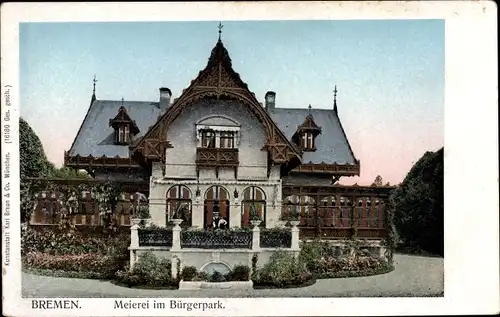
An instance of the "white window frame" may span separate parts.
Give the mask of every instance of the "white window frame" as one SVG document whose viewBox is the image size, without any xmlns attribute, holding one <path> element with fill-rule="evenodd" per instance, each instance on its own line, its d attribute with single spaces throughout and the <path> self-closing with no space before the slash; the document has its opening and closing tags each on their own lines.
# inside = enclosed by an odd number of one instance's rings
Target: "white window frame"
<svg viewBox="0 0 500 317">
<path fill-rule="evenodd" d="M 238 149 L 240 141 L 240 126 L 224 126 L 206 125 L 202 125 L 200 124 L 196 126 L 197 147 L 203 147 L 204 149 L 203 142 L 203 130 L 212 130 L 215 134 L 215 148 L 221 148 L 221 133 L 226 132 L 233 132 L 233 149 Z"/>
</svg>

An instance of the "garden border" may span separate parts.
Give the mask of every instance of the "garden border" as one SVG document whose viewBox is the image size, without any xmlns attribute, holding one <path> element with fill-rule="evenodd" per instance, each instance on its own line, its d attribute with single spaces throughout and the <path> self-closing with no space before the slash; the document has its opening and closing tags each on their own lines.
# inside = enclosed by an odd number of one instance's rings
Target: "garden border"
<svg viewBox="0 0 500 317">
<path fill-rule="evenodd" d="M 34 275 L 61 278 L 67 278 L 84 279 L 93 280 L 110 281 L 114 278 L 107 277 L 103 277 L 105 274 L 98 272 L 90 272 L 92 271 L 84 272 L 70 271 L 58 270 L 42 269 L 27 267 L 23 267 L 22 272 Z"/>
</svg>

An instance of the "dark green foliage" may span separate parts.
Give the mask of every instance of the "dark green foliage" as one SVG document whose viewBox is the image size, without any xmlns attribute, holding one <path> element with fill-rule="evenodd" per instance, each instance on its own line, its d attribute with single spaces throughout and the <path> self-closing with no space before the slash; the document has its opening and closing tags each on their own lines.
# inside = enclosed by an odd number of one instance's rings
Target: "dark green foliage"
<svg viewBox="0 0 500 317">
<path fill-rule="evenodd" d="M 210 277 L 210 282 L 225 282 L 226 280 L 225 276 L 218 271 L 214 271 Z"/>
<path fill-rule="evenodd" d="M 197 274 L 197 270 L 196 267 L 192 266 L 187 266 L 182 269 L 182 280 L 187 281 L 192 281 Z"/>
<path fill-rule="evenodd" d="M 415 164 L 407 175 L 403 182 L 393 193 L 391 197 L 391 207 L 394 213 L 394 222 L 403 246 L 412 251 L 424 251 L 434 254 L 443 255 L 444 251 L 444 200 L 443 187 L 444 171 L 443 172 L 444 148 L 436 152 L 426 152 L 422 158 Z"/>
<path fill-rule="evenodd" d="M 25 268 L 66 272 L 78 275 L 88 276 L 98 276 L 102 278 L 112 278 L 116 271 L 123 269 L 129 263 L 129 252 L 127 248 L 130 244 L 130 234 L 103 232 L 86 233 L 61 227 L 49 228 L 42 230 L 35 230 L 24 225 L 21 229 L 21 251 Z"/>
<path fill-rule="evenodd" d="M 91 276 L 95 275 L 97 278 L 109 279 L 113 277 L 115 272 L 123 268 L 122 263 L 116 261 L 112 256 L 92 253 L 56 255 L 47 253 L 36 252 L 32 252 L 23 257 L 23 266 L 28 269 L 43 270 L 48 270 L 58 272 L 68 272 L 74 274 L 80 273 L 84 276 L 90 275 Z"/>
<path fill-rule="evenodd" d="M 321 259 L 328 255 L 330 249 L 328 245 L 328 242 L 317 240 L 301 244 L 301 250 L 299 255 L 299 259 L 305 264 L 307 268 L 310 272 L 317 273 L 320 269 L 320 264 Z"/>
<path fill-rule="evenodd" d="M 33 252 L 41 252 L 54 255 L 71 255 L 91 253 L 97 253 L 103 255 L 111 255 L 119 257 L 128 257 L 129 253 L 127 249 L 130 244 L 130 233 L 122 233 L 106 232 L 103 227 L 100 232 L 91 233 L 65 229 L 61 227 L 47 228 L 43 230 L 35 230 L 26 226 L 22 226 L 21 231 L 21 251 L 23 255 Z"/>
<path fill-rule="evenodd" d="M 312 274 L 308 271 L 304 263 L 294 257 L 296 256 L 289 252 L 278 251 L 278 252 L 273 253 L 268 263 L 258 271 L 253 277 L 254 285 L 266 286 L 283 287 L 294 285 L 299 285 L 305 283 L 313 278 Z"/>
<path fill-rule="evenodd" d="M 75 170 L 75 169 L 63 166 L 64 167 L 62 167 L 58 169 L 54 169 L 49 176 L 54 178 L 67 179 L 89 179 L 93 178 L 85 171 L 81 170 Z"/>
<path fill-rule="evenodd" d="M 58 169 L 48 160 L 44 151 L 43 146 L 38 136 L 24 119 L 19 118 L 19 133 L 20 169 L 21 187 L 20 185 L 21 197 L 21 222 L 26 222 L 29 218 L 32 211 L 35 205 L 34 195 L 40 193 L 34 191 L 33 184 L 25 180 L 28 178 L 64 178 L 68 179 L 81 178 L 88 179 L 92 178 L 86 172 L 74 170 L 66 167 L 62 167 Z"/>
<path fill-rule="evenodd" d="M 171 261 L 165 258 L 158 258 L 151 252 L 145 252 L 140 255 L 138 260 L 131 271 L 127 269 L 116 272 L 116 278 L 119 283 L 124 284 L 130 287 L 138 286 L 157 287 L 167 287 L 178 286 L 178 279 L 172 278 L 171 271 Z"/>
<path fill-rule="evenodd" d="M 200 281 L 210 281 L 211 277 L 207 272 L 203 271 L 199 272 L 198 272 L 196 276 L 193 280 Z"/>
<path fill-rule="evenodd" d="M 48 161 L 44 151 L 43 146 L 39 138 L 29 125 L 24 119 L 20 118 L 19 121 L 19 129 L 20 163 L 20 175 L 21 179 L 28 177 L 43 177 L 51 175 L 55 169 L 54 165 Z"/>
<path fill-rule="evenodd" d="M 382 187 L 383 185 L 383 180 L 381 176 L 379 175 L 378 174 L 374 181 L 371 185 L 373 187 Z"/>
<path fill-rule="evenodd" d="M 249 279 L 250 274 L 250 270 L 248 266 L 240 265 L 236 265 L 232 270 L 232 271 L 227 274 L 226 279 L 230 281 L 248 281 Z"/>
</svg>

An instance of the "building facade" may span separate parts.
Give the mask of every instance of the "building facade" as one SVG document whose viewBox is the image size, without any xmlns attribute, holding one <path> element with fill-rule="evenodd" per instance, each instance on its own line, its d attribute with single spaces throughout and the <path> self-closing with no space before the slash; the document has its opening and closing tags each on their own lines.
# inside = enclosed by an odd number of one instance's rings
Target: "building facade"
<svg viewBox="0 0 500 317">
<path fill-rule="evenodd" d="M 334 184 L 341 178 L 360 175 L 360 163 L 354 155 L 338 115 L 336 89 L 331 109 L 295 108 L 279 108 L 275 92 L 268 91 L 261 103 L 233 68 L 229 54 L 219 36 L 205 67 L 177 99 L 172 100 L 172 92 L 167 88 L 160 88 L 159 101 L 149 102 L 98 100 L 94 91 L 88 111 L 69 151 L 65 152 L 65 166 L 86 170 L 96 179 L 105 180 L 149 182 L 149 207 L 153 223 L 165 226 L 182 205 L 183 226 L 203 228 L 224 227 L 232 228 L 249 226 L 253 211 L 263 220 L 261 226 L 270 228 L 284 224 L 281 218 L 283 214 L 292 211 L 300 214 L 302 228 L 346 228 L 352 226 L 352 207 L 361 208 L 358 216 L 379 229 L 383 228 L 382 201 L 377 198 L 380 193 L 364 188 L 346 190 Z"/>
</svg>

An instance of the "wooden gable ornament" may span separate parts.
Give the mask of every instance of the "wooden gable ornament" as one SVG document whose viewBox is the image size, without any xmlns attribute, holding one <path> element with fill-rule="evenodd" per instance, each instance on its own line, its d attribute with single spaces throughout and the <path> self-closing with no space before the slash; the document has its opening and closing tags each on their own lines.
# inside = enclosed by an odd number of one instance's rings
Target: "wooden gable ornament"
<svg viewBox="0 0 500 317">
<path fill-rule="evenodd" d="M 271 160 L 277 164 L 288 163 L 292 169 L 301 163 L 301 152 L 287 139 L 255 97 L 253 93 L 249 91 L 247 84 L 243 82 L 238 73 L 233 70 L 229 55 L 220 38 L 212 50 L 206 66 L 183 92 L 179 98 L 175 99 L 172 105 L 144 135 L 141 139 L 134 142 L 130 149 L 134 156 L 141 156 L 144 160 L 165 162 L 165 149 L 171 146 L 167 134 L 169 125 L 185 110 L 202 98 L 216 99 L 229 99 L 236 100 L 246 105 L 263 125 L 266 131 L 267 141 L 262 149 L 269 151 Z"/>
</svg>

